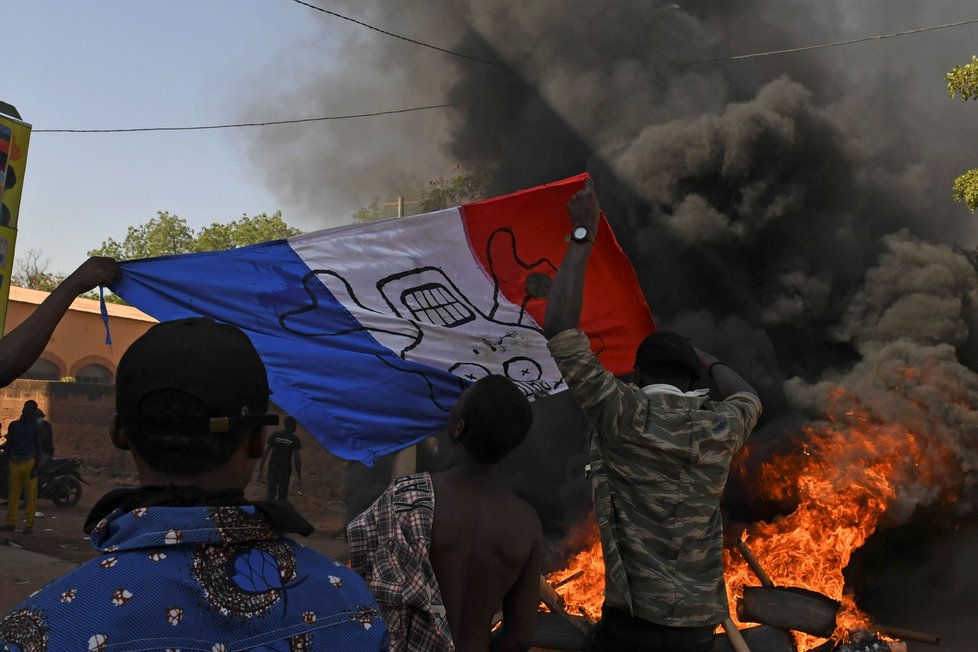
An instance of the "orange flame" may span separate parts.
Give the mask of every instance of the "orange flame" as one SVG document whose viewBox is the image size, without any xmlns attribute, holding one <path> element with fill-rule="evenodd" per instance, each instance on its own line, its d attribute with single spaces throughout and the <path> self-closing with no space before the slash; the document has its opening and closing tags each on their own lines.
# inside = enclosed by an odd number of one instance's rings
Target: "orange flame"
<svg viewBox="0 0 978 652">
<path fill-rule="evenodd" d="M 586 547 L 571 558 L 566 568 L 547 575 L 546 579 L 553 585 L 558 585 L 557 591 L 564 600 L 566 610 L 573 615 L 583 615 L 596 622 L 600 617 L 605 581 L 604 574 L 605 566 L 602 554 L 597 524 L 592 517 L 586 525 L 587 531 L 585 535 Z M 580 576 L 561 585 L 563 581 L 581 571 L 584 572 Z"/>
<path fill-rule="evenodd" d="M 801 587 L 821 593 L 842 602 L 834 638 L 841 641 L 853 630 L 872 627 L 867 616 L 858 610 L 851 596 L 844 594 L 844 571 L 854 551 L 861 547 L 902 492 L 922 490 L 947 503 L 956 499 L 957 474 L 952 452 L 928 433 L 923 424 L 883 422 L 839 389 L 832 395 L 841 416 L 818 425 L 803 428 L 808 442 L 800 454 L 778 457 L 764 464 L 754 479 L 754 492 L 768 500 L 791 500 L 798 507 L 790 514 L 774 522 L 754 525 L 745 539 L 775 585 Z M 593 534 L 589 544 L 571 559 L 566 568 L 547 577 L 554 584 L 582 569 L 585 575 L 558 589 L 571 613 L 579 609 L 595 620 L 600 616 L 604 578 L 604 567 L 596 525 L 592 524 Z M 727 550 L 725 554 L 727 592 L 730 605 L 735 605 L 745 586 L 759 584 L 740 554 Z M 797 633 L 797 644 L 802 651 L 818 645 L 823 639 Z"/>
</svg>

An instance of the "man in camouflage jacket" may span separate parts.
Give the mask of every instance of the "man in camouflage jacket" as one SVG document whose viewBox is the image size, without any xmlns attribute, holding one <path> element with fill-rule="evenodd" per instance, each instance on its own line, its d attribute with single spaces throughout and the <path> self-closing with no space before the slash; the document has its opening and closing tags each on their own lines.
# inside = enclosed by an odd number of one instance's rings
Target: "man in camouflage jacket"
<svg viewBox="0 0 978 652">
<path fill-rule="evenodd" d="M 605 601 L 591 650 L 657 650 L 706 652 L 713 649 L 712 631 L 728 614 L 722 564 L 722 522 L 719 505 L 732 458 L 758 421 L 762 406 L 755 390 L 735 372 L 708 353 L 695 349 L 679 334 L 660 330 L 647 337 L 638 348 L 636 359 L 638 385 L 622 382 L 602 367 L 592 352 L 587 335 L 577 328 L 581 313 L 584 274 L 601 212 L 590 180 L 567 204 L 573 230 L 568 249 L 551 287 L 544 328 L 552 355 L 593 430 L 590 450 L 593 499 L 606 566 Z M 692 389 L 703 374 L 711 378 L 724 400 L 709 401 L 709 389 Z"/>
</svg>

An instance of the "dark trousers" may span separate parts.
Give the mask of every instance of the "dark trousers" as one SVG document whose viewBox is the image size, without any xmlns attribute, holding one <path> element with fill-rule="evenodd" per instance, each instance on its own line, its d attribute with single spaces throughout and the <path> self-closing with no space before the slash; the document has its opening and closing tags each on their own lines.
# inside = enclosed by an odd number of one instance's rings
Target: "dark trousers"
<svg viewBox="0 0 978 652">
<path fill-rule="evenodd" d="M 287 467 L 283 467 L 269 466 L 267 479 L 266 500 L 271 500 L 276 499 L 287 500 L 291 473 L 291 466 Z"/>
<path fill-rule="evenodd" d="M 595 627 L 589 645 L 586 649 L 590 652 L 712 652 L 714 643 L 713 632 L 716 626 L 691 627 L 670 627 L 657 624 L 632 616 L 626 611 L 604 605 L 601 619 Z"/>
</svg>

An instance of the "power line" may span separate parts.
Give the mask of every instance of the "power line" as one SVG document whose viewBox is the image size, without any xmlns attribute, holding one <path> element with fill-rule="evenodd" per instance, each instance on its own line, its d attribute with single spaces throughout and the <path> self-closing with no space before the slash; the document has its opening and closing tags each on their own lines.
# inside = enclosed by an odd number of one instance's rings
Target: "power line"
<svg viewBox="0 0 978 652">
<path fill-rule="evenodd" d="M 970 19 L 962 21 L 940 25 L 920 28 L 888 34 L 864 37 L 843 41 L 786 49 L 731 56 L 682 63 L 678 65 L 696 65 L 748 59 L 820 49 L 846 45 L 875 40 L 880 40 L 961 26 L 978 23 L 978 19 Z"/>
<path fill-rule="evenodd" d="M 296 3 L 326 14 L 345 20 L 366 28 L 394 38 L 454 56 L 473 61 L 499 67 L 508 67 L 504 64 L 493 60 L 484 59 L 456 51 L 443 48 L 393 33 L 352 18 L 327 9 L 322 8 L 302 0 L 291 0 Z"/>
<path fill-rule="evenodd" d="M 290 124 L 363 118 L 405 113 L 451 107 L 459 104 L 457 103 L 442 104 L 368 113 L 274 121 L 193 126 L 98 129 L 33 129 L 31 133 L 124 133 L 137 132 L 210 130 Z"/>
<path fill-rule="evenodd" d="M 99 129 L 33 129 L 32 133 L 117 133 L 208 130 L 267 126 L 373 117 L 459 106 L 460 102 L 375 112 L 322 117 L 260 122 L 173 127 L 154 127 Z M 963 21 L 903 31 L 889 34 L 870 36 L 836 42 L 786 49 L 761 52 L 680 63 L 677 65 L 688 66 L 771 56 L 848 45 L 869 41 L 885 39 L 962 26 L 978 23 L 978 19 L 969 19 Z M 499 63 L 440 48 L 391 33 L 325 9 L 320 8 L 299 0 L 292 1 L 357 24 L 393 37 L 450 54 L 497 66 L 504 66 Z"/>
</svg>

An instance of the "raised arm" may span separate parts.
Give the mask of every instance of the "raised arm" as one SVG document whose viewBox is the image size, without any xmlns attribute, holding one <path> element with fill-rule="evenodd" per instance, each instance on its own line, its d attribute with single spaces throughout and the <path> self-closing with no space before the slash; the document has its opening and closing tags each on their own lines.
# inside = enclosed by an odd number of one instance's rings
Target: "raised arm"
<svg viewBox="0 0 978 652">
<path fill-rule="evenodd" d="M 77 296 L 100 285 L 107 285 L 119 276 L 119 267 L 114 259 L 107 257 L 91 257 L 63 281 L 26 320 L 0 340 L 0 387 L 6 386 L 26 372 L 40 356 L 61 319 Z"/>
<path fill-rule="evenodd" d="M 704 367 L 714 382 L 722 397 L 726 398 L 738 392 L 745 392 L 758 395 L 757 391 L 735 371 L 710 353 L 694 347 L 695 351 Z"/>
<path fill-rule="evenodd" d="M 584 278 L 587 265 L 598 226 L 600 214 L 600 209 L 591 179 L 586 179 L 584 188 L 571 198 L 567 207 L 572 234 L 578 226 L 586 229 L 587 238 L 579 242 L 572 239 L 551 285 L 544 322 L 544 334 L 549 339 L 561 332 L 578 327 L 582 310 Z"/>
</svg>

